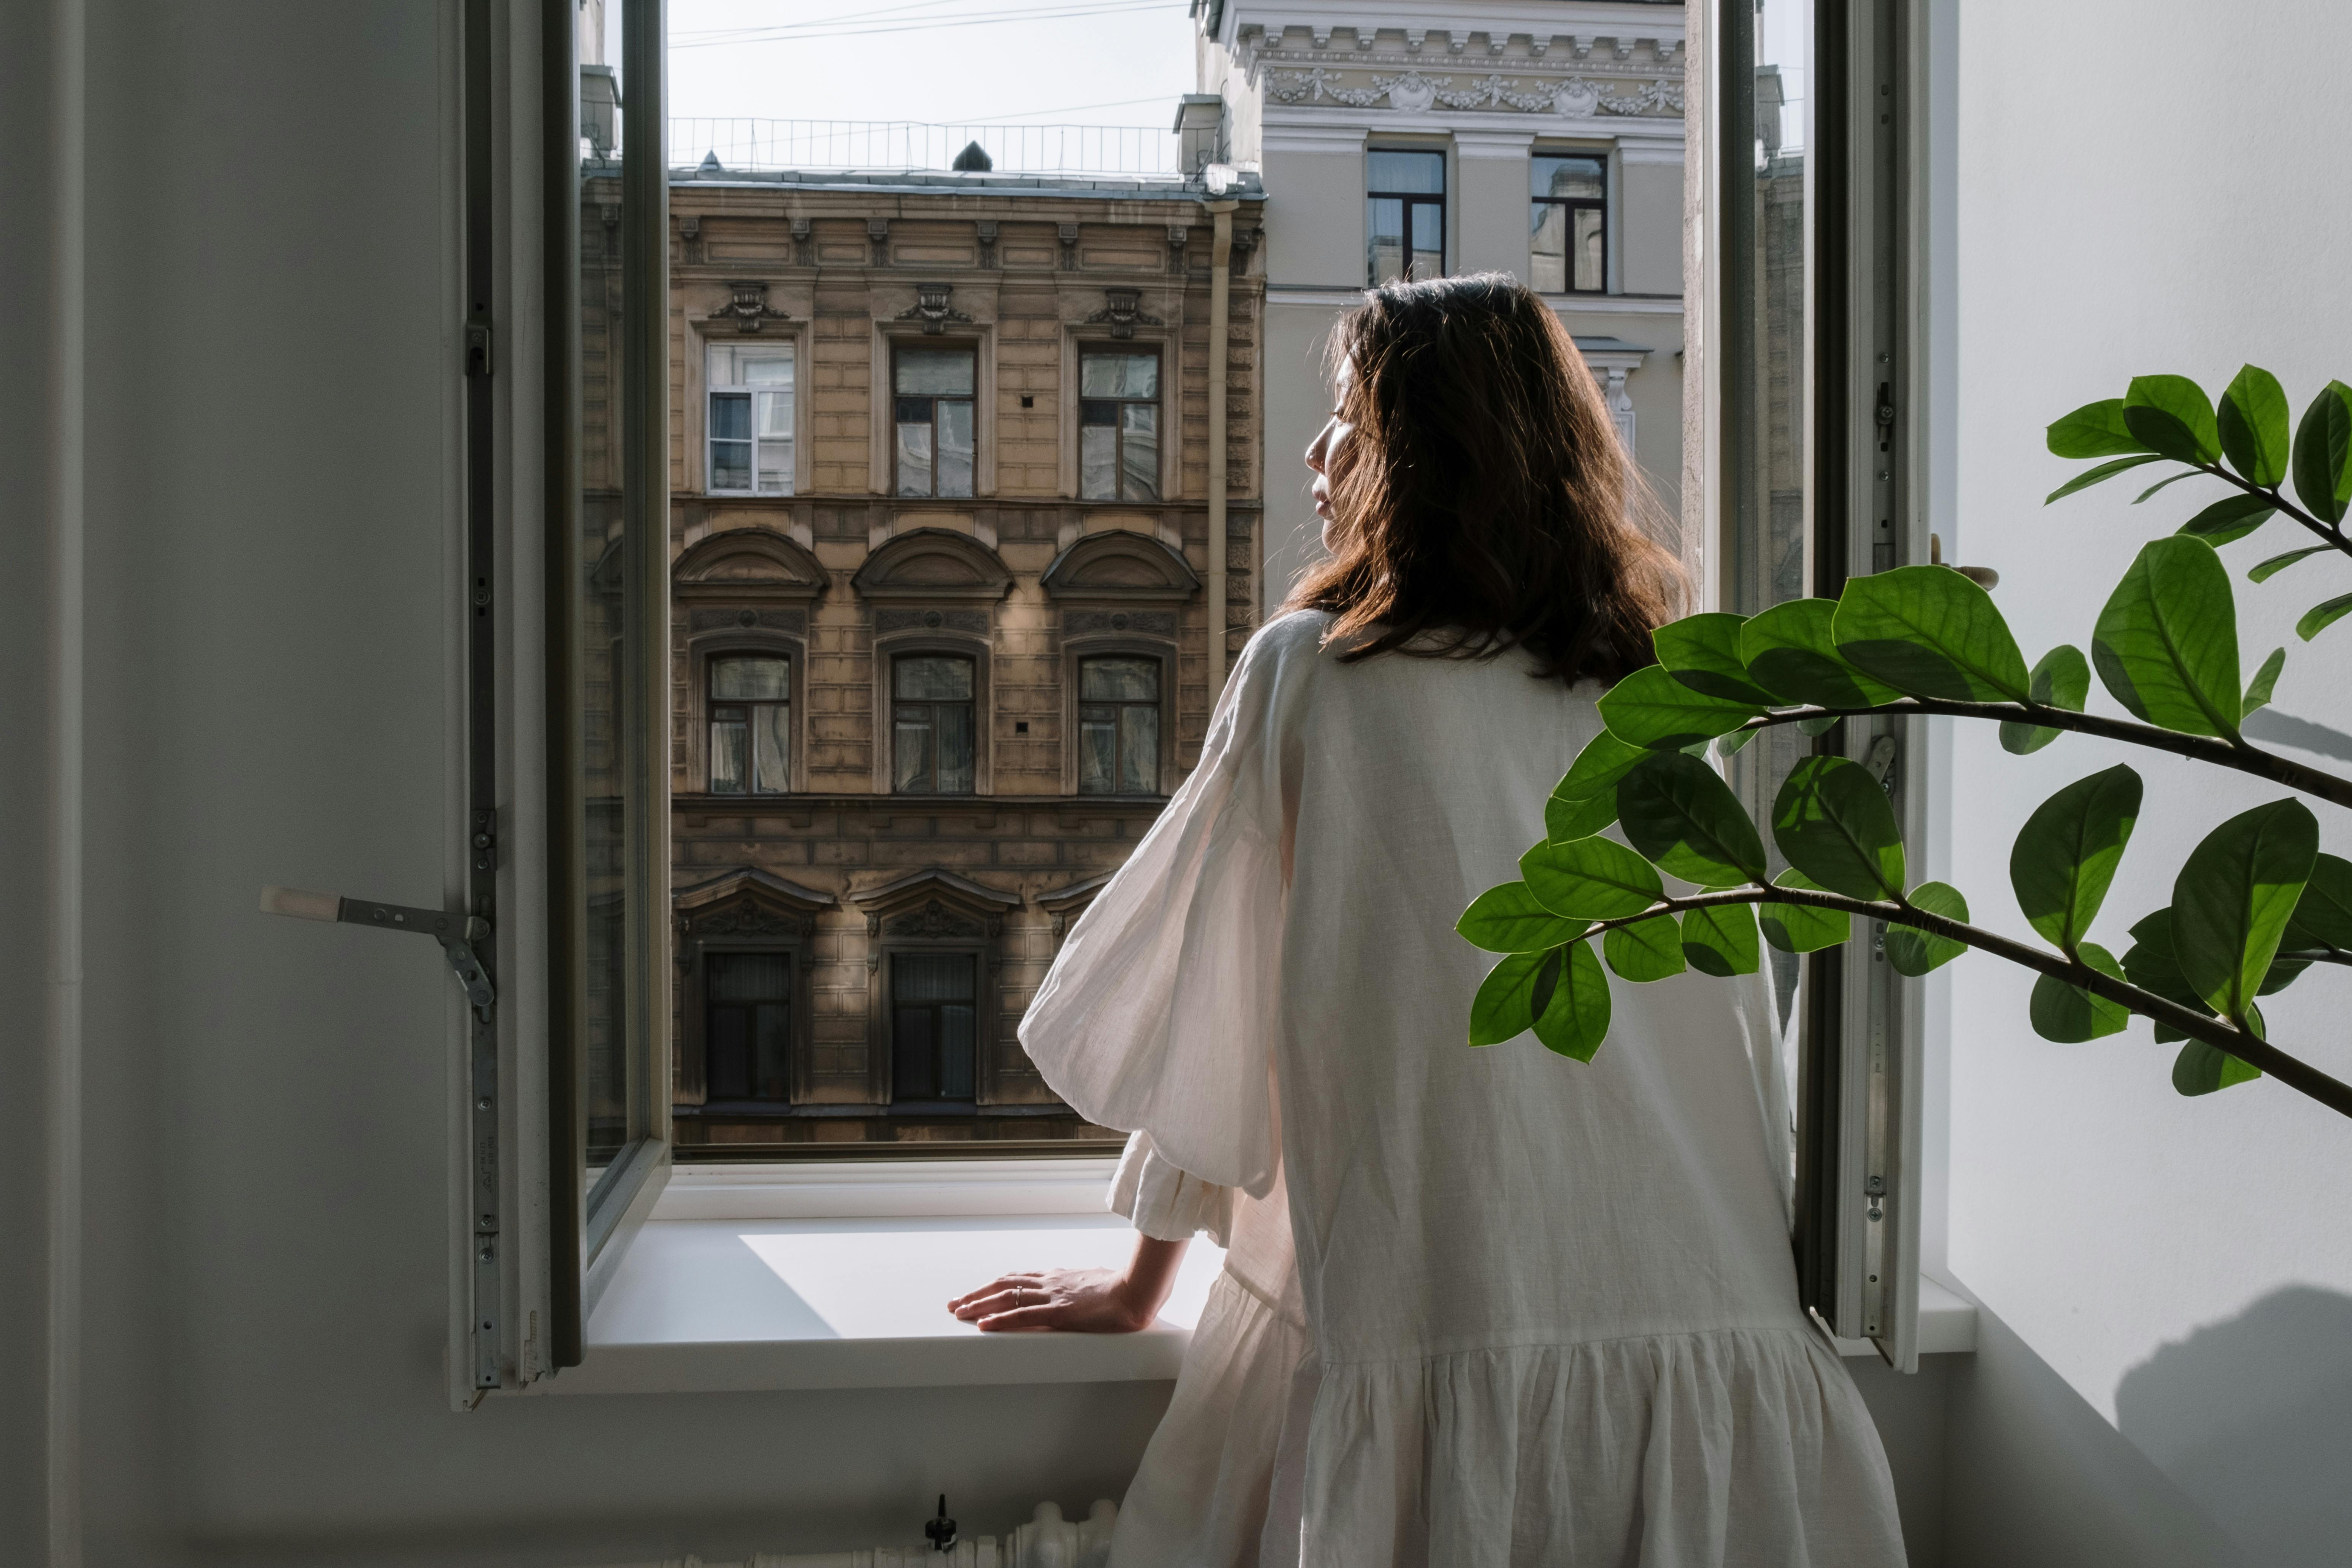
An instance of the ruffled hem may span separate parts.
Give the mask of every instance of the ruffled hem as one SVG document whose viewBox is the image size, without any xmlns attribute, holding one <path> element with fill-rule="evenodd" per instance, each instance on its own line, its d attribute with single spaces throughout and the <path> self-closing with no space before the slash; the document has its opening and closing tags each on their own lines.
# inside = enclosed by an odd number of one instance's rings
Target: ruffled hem
<svg viewBox="0 0 2352 1568">
<path fill-rule="evenodd" d="M 1305 1466 L 1301 1562 L 1305 1568 L 1365 1568 L 1439 1563 L 1479 1568 L 1597 1563 L 1643 1568 L 1888 1568 L 1905 1562 L 1894 1496 L 1874 1424 L 1834 1352 L 1807 1330 L 1763 1328 L 1481 1350 L 1416 1360 L 1325 1365 L 1315 1401 Z"/>
<path fill-rule="evenodd" d="M 1191 1176 L 1159 1154 L 1149 1132 L 1132 1133 L 1119 1161 L 1108 1196 L 1108 1207 L 1130 1221 L 1142 1235 L 1163 1240 L 1187 1240 L 1196 1234 L 1206 1234 L 1221 1247 L 1230 1247 L 1234 1190 Z"/>
</svg>

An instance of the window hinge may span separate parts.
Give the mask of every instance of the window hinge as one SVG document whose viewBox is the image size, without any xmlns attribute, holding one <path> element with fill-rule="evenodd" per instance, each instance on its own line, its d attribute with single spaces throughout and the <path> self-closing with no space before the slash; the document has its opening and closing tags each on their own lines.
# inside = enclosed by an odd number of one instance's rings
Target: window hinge
<svg viewBox="0 0 2352 1568">
<path fill-rule="evenodd" d="M 466 327 L 466 374 L 468 378 L 480 377 L 487 378 L 492 374 L 492 327 L 488 321 L 469 321 Z"/>
<path fill-rule="evenodd" d="M 273 886 L 263 889 L 260 906 L 264 912 L 331 922 L 341 922 L 429 935 L 439 942 L 478 1018 L 488 1024 L 496 1005 L 496 990 L 473 944 L 490 936 L 489 921 L 478 917 L 342 898 L 333 895 Z"/>
</svg>

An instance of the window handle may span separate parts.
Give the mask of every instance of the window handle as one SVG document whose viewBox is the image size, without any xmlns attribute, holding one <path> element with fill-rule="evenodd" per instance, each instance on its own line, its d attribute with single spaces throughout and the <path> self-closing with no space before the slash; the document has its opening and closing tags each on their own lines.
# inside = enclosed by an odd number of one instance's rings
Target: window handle
<svg viewBox="0 0 2352 1568">
<path fill-rule="evenodd" d="M 343 898 L 331 894 L 271 886 L 263 888 L 259 906 L 263 912 L 322 921 L 350 923 L 385 930 L 411 931 L 430 936 L 442 945 L 446 957 L 481 1020 L 488 1024 L 496 1001 L 495 988 L 473 944 L 490 936 L 490 922 L 480 917 Z"/>
</svg>

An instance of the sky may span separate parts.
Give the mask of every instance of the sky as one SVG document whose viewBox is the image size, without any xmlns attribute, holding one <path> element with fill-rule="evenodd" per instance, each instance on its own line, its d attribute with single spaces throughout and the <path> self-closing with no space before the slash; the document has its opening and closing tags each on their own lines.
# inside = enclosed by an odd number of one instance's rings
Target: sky
<svg viewBox="0 0 2352 1568">
<path fill-rule="evenodd" d="M 1195 86 L 1191 20 L 1183 0 L 668 0 L 670 114 L 675 117 L 746 117 L 796 120 L 904 121 L 950 124 L 1021 122 L 1171 128 L 1179 98 Z"/>
</svg>

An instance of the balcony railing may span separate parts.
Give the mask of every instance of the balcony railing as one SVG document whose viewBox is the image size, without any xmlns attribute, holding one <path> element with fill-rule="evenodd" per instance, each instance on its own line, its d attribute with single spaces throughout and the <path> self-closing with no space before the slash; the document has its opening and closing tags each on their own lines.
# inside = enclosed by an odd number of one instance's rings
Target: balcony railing
<svg viewBox="0 0 2352 1568">
<path fill-rule="evenodd" d="M 1178 175 L 1181 139 L 1171 132 L 1151 127 L 1075 125 L 956 125 L 898 122 L 723 118 L 676 118 L 669 124 L 669 161 L 674 167 L 692 167 L 713 156 L 725 170 L 740 172 L 873 170 L 887 171 L 946 170 L 968 145 L 976 142 L 990 155 L 995 172 L 1027 174 Z"/>
</svg>

